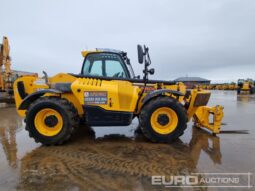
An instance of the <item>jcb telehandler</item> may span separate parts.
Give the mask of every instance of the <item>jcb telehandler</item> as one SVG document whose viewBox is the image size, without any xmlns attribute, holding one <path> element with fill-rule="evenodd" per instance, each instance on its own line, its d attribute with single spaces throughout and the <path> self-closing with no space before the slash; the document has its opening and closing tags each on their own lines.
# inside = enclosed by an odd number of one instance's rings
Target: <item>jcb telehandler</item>
<svg viewBox="0 0 255 191">
<path fill-rule="evenodd" d="M 26 129 L 36 142 L 40 142 L 45 145 L 50 145 L 61 144 L 70 138 L 74 129 L 78 127 L 82 121 L 89 126 L 126 126 L 131 124 L 133 118 L 137 117 L 139 120 L 139 125 L 145 137 L 154 142 L 170 142 L 176 139 L 182 135 L 187 126 L 188 121 L 193 118 L 195 125 L 199 127 L 204 127 L 210 130 L 214 133 L 219 133 L 223 114 L 223 106 L 207 107 L 210 96 L 210 92 L 201 90 L 186 91 L 184 84 L 173 81 L 149 80 L 148 75 L 154 73 L 154 69 L 148 68 L 151 63 L 147 47 L 138 45 L 138 59 L 140 64 L 144 63 L 143 80 L 135 76 L 126 52 L 107 49 L 97 49 L 93 51 L 83 51 L 84 60 L 80 75 L 61 73 L 49 78 L 44 71 L 44 78 L 39 78 L 31 76 L 25 76 L 17 79 L 14 84 L 14 91 L 17 110 L 20 116 L 25 117 Z M 209 114 L 214 114 L 213 121 L 209 121 Z"/>
</svg>

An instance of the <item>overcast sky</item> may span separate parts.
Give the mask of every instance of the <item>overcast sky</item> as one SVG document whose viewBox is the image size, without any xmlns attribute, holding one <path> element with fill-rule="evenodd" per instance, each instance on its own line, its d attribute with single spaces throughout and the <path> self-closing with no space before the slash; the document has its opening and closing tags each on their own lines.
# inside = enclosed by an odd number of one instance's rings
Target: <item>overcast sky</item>
<svg viewBox="0 0 255 191">
<path fill-rule="evenodd" d="M 79 73 L 81 68 L 83 59 L 80 52 L 85 49 L 99 48 L 112 48 L 127 51 L 130 58 L 136 74 L 141 74 L 142 66 L 137 63 L 137 43 L 144 44 L 150 47 L 152 66 L 156 71 L 152 78 L 158 78 L 168 80 L 183 76 L 201 76 L 215 81 L 226 80 L 232 80 L 249 77 L 255 79 L 255 0 L 249 0 L 140 0 L 97 0 L 93 1 L 79 0 L 24 0 L 20 1 L 8 0 L 0 0 L 0 37 L 6 35 L 10 39 L 12 62 L 12 68 L 17 70 L 37 72 L 41 74 L 41 70 L 45 70 L 51 75 L 60 72 L 66 72 Z"/>
</svg>

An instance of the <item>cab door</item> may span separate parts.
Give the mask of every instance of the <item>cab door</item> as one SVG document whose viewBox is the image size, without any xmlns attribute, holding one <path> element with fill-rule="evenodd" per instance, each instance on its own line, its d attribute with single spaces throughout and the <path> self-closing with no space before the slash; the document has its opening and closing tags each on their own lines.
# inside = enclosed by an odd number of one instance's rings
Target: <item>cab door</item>
<svg viewBox="0 0 255 191">
<path fill-rule="evenodd" d="M 139 88 L 134 86 L 131 82 L 121 79 L 125 79 L 130 77 L 124 62 L 118 54 L 110 53 L 91 53 L 86 57 L 82 71 L 84 77 L 76 80 L 72 85 L 73 91 L 81 102 L 84 107 L 84 109 L 86 116 L 86 120 L 89 125 L 99 126 L 128 125 L 131 123 L 136 104 L 138 98 L 138 94 Z M 75 91 L 79 89 L 83 91 Z"/>
</svg>

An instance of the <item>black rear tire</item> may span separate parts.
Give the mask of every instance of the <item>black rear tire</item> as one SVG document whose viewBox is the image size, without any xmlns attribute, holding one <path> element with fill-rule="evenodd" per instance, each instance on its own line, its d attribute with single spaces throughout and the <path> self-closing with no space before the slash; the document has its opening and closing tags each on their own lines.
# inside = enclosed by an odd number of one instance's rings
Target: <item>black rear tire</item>
<svg viewBox="0 0 255 191">
<path fill-rule="evenodd" d="M 31 104 L 27 110 L 25 122 L 26 122 L 26 129 L 29 133 L 29 136 L 33 138 L 36 142 L 40 142 L 44 145 L 60 145 L 62 144 L 70 138 L 74 130 L 74 128 L 78 126 L 79 122 L 79 118 L 78 113 L 75 107 L 68 100 L 55 97 L 41 97 Z M 44 109 L 52 109 L 56 111 L 61 115 L 63 122 L 62 128 L 61 128 L 60 132 L 55 135 L 51 136 L 46 136 L 39 132 L 36 127 L 35 122 L 35 118 L 38 112 L 39 112 Z"/>
<path fill-rule="evenodd" d="M 183 105 L 178 102 L 174 99 L 164 96 L 166 97 L 160 96 L 162 97 L 157 97 L 147 103 L 142 109 L 139 117 L 140 125 L 142 131 L 145 137 L 147 137 L 150 141 L 154 142 L 167 143 L 174 141 L 180 137 L 184 132 L 187 126 L 188 119 L 187 117 L 187 113 Z M 176 114 L 178 118 L 178 122 L 174 130 L 171 132 L 167 134 L 161 134 L 155 131 L 153 128 L 151 123 L 151 119 L 153 112 L 160 108 L 164 108 L 165 107 L 172 109 Z"/>
<path fill-rule="evenodd" d="M 254 94 L 255 92 L 255 87 L 251 87 L 250 90 L 250 94 Z"/>
</svg>

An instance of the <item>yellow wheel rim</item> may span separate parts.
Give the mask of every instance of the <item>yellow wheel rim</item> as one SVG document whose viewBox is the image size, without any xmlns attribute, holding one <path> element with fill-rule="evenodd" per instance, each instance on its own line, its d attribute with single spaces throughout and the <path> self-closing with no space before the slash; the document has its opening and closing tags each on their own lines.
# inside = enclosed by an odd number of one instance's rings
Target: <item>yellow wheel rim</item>
<svg viewBox="0 0 255 191">
<path fill-rule="evenodd" d="M 54 136 L 58 134 L 62 129 L 63 125 L 63 121 L 62 117 L 59 112 L 53 109 L 47 108 L 40 110 L 36 115 L 35 117 L 34 124 L 37 131 L 41 134 L 45 136 Z M 52 123 L 50 124 L 46 121 L 48 120 L 49 122 L 49 118 L 53 118 L 54 119 Z"/>
<path fill-rule="evenodd" d="M 176 129 L 178 122 L 178 117 L 175 111 L 170 108 L 166 107 L 163 107 L 159 108 L 152 113 L 150 123 L 151 121 L 151 125 L 154 131 L 160 134 L 168 134 L 172 132 Z"/>
</svg>

